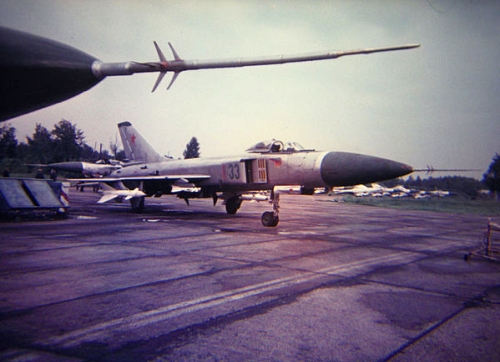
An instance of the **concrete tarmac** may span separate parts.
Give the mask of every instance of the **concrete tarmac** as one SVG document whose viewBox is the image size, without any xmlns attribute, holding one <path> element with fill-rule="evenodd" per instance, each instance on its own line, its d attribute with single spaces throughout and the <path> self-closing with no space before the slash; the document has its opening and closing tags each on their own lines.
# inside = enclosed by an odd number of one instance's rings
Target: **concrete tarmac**
<svg viewBox="0 0 500 362">
<path fill-rule="evenodd" d="M 423 361 L 500 361 L 500 264 L 476 257 L 464 262 L 463 255 L 481 246 L 488 221 L 486 217 L 359 206 L 335 202 L 328 196 L 281 195 L 280 224 L 275 228 L 262 227 L 260 220 L 261 213 L 271 209 L 267 203 L 245 202 L 235 216 L 226 215 L 222 205 L 212 206 L 211 200 L 192 200 L 189 207 L 175 197 L 147 198 L 145 213 L 131 214 L 128 203 L 96 205 L 98 194 L 72 191 L 70 217 L 66 220 L 0 222 L 0 360 L 15 361 Z"/>
</svg>

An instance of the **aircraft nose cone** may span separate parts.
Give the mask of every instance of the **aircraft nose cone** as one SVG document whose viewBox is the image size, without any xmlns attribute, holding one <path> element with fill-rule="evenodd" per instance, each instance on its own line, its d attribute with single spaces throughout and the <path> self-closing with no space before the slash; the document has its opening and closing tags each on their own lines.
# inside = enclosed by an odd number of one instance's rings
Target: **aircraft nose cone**
<svg viewBox="0 0 500 362">
<path fill-rule="evenodd" d="M 371 183 L 396 178 L 414 172 L 411 166 L 398 162 L 382 158 L 352 153 L 340 152 L 328 152 L 325 156 L 321 164 L 321 175 L 323 180 L 328 187 L 341 186 L 345 186 Z"/>
</svg>

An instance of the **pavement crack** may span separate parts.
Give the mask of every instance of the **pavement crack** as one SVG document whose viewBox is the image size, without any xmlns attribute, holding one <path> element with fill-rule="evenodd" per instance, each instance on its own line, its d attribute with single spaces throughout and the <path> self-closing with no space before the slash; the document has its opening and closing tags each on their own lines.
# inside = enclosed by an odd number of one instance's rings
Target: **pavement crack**
<svg viewBox="0 0 500 362">
<path fill-rule="evenodd" d="M 487 292 L 493 289 L 497 289 L 498 285 L 485 291 L 477 295 L 462 303 L 462 306 L 454 312 L 437 322 L 414 337 L 410 339 L 405 343 L 388 355 L 383 358 L 379 359 L 378 362 L 385 362 L 389 361 L 401 353 L 404 353 L 404 350 L 416 343 L 430 334 L 459 315 L 464 311 L 468 309 L 473 308 L 483 307 L 486 303 L 490 303 L 486 299 Z"/>
<path fill-rule="evenodd" d="M 259 315 L 263 315 L 276 308 L 293 303 L 302 295 L 306 294 L 322 286 L 314 286 L 307 289 L 292 293 L 286 294 L 260 304 L 256 304 L 236 311 L 208 319 L 202 322 L 189 325 L 156 338 L 141 341 L 137 341 L 124 345 L 118 350 L 116 350 L 102 357 L 102 361 L 117 360 L 115 361 L 130 360 L 130 356 L 138 355 L 144 358 L 148 351 L 155 351 L 155 355 L 160 354 L 167 356 L 175 350 L 189 344 L 194 343 L 199 336 L 209 336 L 215 333 L 219 333 L 223 328 L 234 323 L 254 317 Z"/>
</svg>

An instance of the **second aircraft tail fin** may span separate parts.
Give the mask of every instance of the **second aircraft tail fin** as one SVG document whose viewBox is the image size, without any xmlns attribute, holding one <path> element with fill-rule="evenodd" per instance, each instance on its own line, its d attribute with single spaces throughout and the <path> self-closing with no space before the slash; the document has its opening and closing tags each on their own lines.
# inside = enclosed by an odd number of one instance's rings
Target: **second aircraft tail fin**
<svg viewBox="0 0 500 362">
<path fill-rule="evenodd" d="M 170 159 L 159 154 L 138 132 L 129 121 L 118 123 L 118 126 L 126 157 L 131 161 L 150 162 L 159 162 L 168 160 Z"/>
</svg>

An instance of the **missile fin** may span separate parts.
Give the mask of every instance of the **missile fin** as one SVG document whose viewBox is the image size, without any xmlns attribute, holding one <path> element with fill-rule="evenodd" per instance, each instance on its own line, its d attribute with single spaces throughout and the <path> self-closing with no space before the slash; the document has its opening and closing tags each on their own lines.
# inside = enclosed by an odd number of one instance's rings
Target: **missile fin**
<svg viewBox="0 0 500 362">
<path fill-rule="evenodd" d="M 156 42 L 155 40 L 154 43 L 156 50 L 161 62 L 167 62 L 166 58 L 160 48 Z"/>
<path fill-rule="evenodd" d="M 99 204 L 105 203 L 114 199 L 118 197 L 119 196 L 118 194 L 108 193 L 104 195 L 98 201 Z"/>
<path fill-rule="evenodd" d="M 158 77 L 152 90 L 152 92 L 156 92 L 155 91 L 161 82 L 164 77 L 166 73 L 167 72 L 160 72 Z"/>
<path fill-rule="evenodd" d="M 179 56 L 175 50 L 173 46 L 169 41 L 168 43 L 170 48 L 174 56 L 174 59 L 178 61 L 181 60 L 182 60 Z"/>
<path fill-rule="evenodd" d="M 168 87 L 167 86 L 167 90 L 169 90 L 177 78 L 180 73 L 181 72 L 175 72 Z"/>
</svg>

